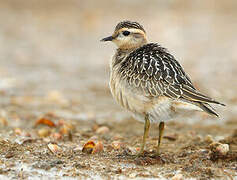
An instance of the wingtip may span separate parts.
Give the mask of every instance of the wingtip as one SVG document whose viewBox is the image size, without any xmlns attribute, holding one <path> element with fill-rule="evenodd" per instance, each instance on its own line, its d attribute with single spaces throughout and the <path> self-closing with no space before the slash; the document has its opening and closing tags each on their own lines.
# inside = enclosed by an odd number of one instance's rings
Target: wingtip
<svg viewBox="0 0 237 180">
<path fill-rule="evenodd" d="M 210 105 L 209 104 L 199 103 L 199 107 L 204 111 L 209 114 L 213 116 L 219 117 L 220 116 L 216 113 L 214 108 Z"/>
<path fill-rule="evenodd" d="M 222 106 L 226 106 L 226 105 L 222 103 L 218 103 Z"/>
<path fill-rule="evenodd" d="M 213 110 L 212 109 L 210 114 L 218 118 L 220 117 L 219 114 L 218 114 Z"/>
<path fill-rule="evenodd" d="M 219 114 L 215 113 L 214 115 L 218 118 L 220 117 Z"/>
</svg>

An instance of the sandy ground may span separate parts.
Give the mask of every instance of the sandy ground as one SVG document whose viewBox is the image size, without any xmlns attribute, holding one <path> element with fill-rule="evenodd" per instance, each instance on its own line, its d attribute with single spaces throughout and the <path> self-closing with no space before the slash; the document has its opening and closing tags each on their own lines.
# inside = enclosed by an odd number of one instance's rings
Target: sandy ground
<svg viewBox="0 0 237 180">
<path fill-rule="evenodd" d="M 146 4 L 142 1 L 101 1 L 100 5 L 92 1 L 50 1 L 40 2 L 27 0 L 23 1 L 12 1 L 0 1 L 0 134 L 0 178 L 20 178 L 25 179 L 46 178 L 89 178 L 94 179 L 159 178 L 174 178 L 219 179 L 234 179 L 237 175 L 237 73 L 236 30 L 237 3 L 233 0 L 220 2 L 212 1 L 191 2 L 187 1 L 150 1 Z M 109 69 L 109 59 L 113 53 L 115 46 L 107 44 L 102 44 L 98 41 L 112 32 L 117 22 L 125 19 L 129 19 L 141 22 L 147 31 L 149 39 L 166 47 L 174 54 L 191 77 L 198 89 L 226 104 L 226 107 L 216 107 L 221 118 L 213 118 L 203 113 L 195 113 L 172 122 L 167 123 L 161 149 L 161 154 L 157 157 L 153 156 L 157 141 L 158 129 L 156 124 L 152 126 L 144 157 L 135 158 L 130 154 L 135 154 L 139 149 L 143 132 L 143 125 L 130 117 L 129 113 L 120 108 L 113 100 L 108 87 Z M 83 145 L 91 140 L 96 144 L 92 148 L 93 154 L 87 146 L 88 153 L 82 151 Z M 229 151 L 225 154 L 218 149 L 224 145 L 229 147 Z"/>
</svg>

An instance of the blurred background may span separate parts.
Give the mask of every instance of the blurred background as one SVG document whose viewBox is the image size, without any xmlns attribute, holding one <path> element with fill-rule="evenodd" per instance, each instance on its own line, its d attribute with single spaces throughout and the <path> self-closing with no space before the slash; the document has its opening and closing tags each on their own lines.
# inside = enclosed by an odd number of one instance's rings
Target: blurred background
<svg viewBox="0 0 237 180">
<path fill-rule="evenodd" d="M 146 30 L 150 41 L 157 42 L 168 49 L 178 60 L 192 79 L 195 85 L 204 93 L 226 104 L 225 108 L 218 108 L 222 120 L 229 120 L 235 118 L 237 114 L 237 40 L 236 36 L 237 28 L 237 1 L 233 0 L 221 1 L 212 0 L 208 1 L 169 0 L 163 1 L 152 0 L 148 1 L 136 0 L 108 0 L 93 1 L 73 0 L 51 0 L 47 1 L 29 0 L 0 0 L 0 94 L 1 116 L 7 117 L 14 126 L 23 125 L 19 119 L 29 121 L 33 115 L 34 117 L 46 112 L 52 111 L 66 118 L 73 119 L 95 119 L 100 122 L 123 120 L 128 114 L 123 112 L 112 98 L 108 87 L 109 71 L 109 61 L 115 50 L 115 45 L 107 43 L 100 43 L 100 39 L 109 35 L 113 32 L 115 25 L 122 20 L 132 20 L 141 23 Z"/>
<path fill-rule="evenodd" d="M 102 0 L 98 1 L 86 0 L 0 0 L 0 155 L 0 178 L 26 179 L 28 177 L 54 178 L 67 176 L 74 177 L 87 177 L 101 179 L 110 179 L 116 177 L 123 179 L 138 177 L 145 178 L 157 178 L 165 177 L 170 179 L 177 173 L 183 173 L 184 177 L 194 177 L 200 179 L 213 179 L 232 175 L 236 177 L 237 132 L 236 128 L 237 116 L 237 4 L 237 0 L 194 0 Z M 202 112 L 194 113 L 185 118 L 181 118 L 176 121 L 167 123 L 161 149 L 161 158 L 146 160 L 127 160 L 127 153 L 136 152 L 141 142 L 143 130 L 143 124 L 136 121 L 113 100 L 108 86 L 109 76 L 109 62 L 116 49 L 115 45 L 111 43 L 101 43 L 99 40 L 112 34 L 117 23 L 124 20 L 137 21 L 143 25 L 151 42 L 157 42 L 168 49 L 176 58 L 190 76 L 195 86 L 202 92 L 227 105 L 226 107 L 215 106 L 221 118 L 212 117 Z M 211 152 L 209 145 L 213 141 L 224 143 L 228 153 L 226 158 L 210 161 L 211 157 L 220 158 Z M 88 140 L 100 141 L 101 155 L 88 156 L 81 151 Z M 158 127 L 152 126 L 146 147 L 149 151 L 156 148 Z M 118 149 L 112 150 L 113 143 L 117 144 Z"/>
</svg>

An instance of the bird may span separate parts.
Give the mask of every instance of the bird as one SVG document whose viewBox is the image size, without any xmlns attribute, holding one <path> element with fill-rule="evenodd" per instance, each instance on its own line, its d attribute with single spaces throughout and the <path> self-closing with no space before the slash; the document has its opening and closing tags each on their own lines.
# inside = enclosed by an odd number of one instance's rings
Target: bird
<svg viewBox="0 0 237 180">
<path fill-rule="evenodd" d="M 159 156 L 160 152 L 160 146 L 164 131 L 165 123 L 170 120 L 172 120 L 181 115 L 186 111 L 190 112 L 194 110 L 203 111 L 211 115 L 219 117 L 210 104 L 225 105 L 205 95 L 195 88 L 190 78 L 176 59 L 168 50 L 157 43 L 148 42 L 146 32 L 140 23 L 126 20 L 118 23 L 112 35 L 100 40 L 104 42 L 110 41 L 116 44 L 117 48 L 110 62 L 110 77 L 109 84 L 112 95 L 114 98 L 122 107 L 131 112 L 134 117 L 139 121 L 144 122 L 144 132 L 140 150 L 137 156 L 144 156 L 144 150 L 151 123 L 159 124 L 159 136 L 155 154 Z"/>
</svg>

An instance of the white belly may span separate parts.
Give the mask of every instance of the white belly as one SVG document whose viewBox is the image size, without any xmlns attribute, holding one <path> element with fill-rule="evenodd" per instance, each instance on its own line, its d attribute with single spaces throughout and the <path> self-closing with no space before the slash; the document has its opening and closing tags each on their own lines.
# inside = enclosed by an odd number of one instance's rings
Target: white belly
<svg viewBox="0 0 237 180">
<path fill-rule="evenodd" d="M 195 105 L 178 100 L 173 100 L 167 97 L 162 96 L 155 99 L 152 100 L 154 101 L 150 104 L 153 104 L 150 108 L 145 110 L 145 111 L 147 115 L 148 113 L 150 122 L 153 123 L 165 122 L 179 118 L 180 118 L 185 115 L 189 114 L 194 111 L 202 111 L 202 109 Z M 145 117 L 144 114 L 134 113 L 133 114 L 134 118 L 138 120 L 143 122 Z"/>
<path fill-rule="evenodd" d="M 145 113 L 146 105 L 149 100 L 147 98 L 140 94 L 136 92 L 128 86 L 123 81 L 117 80 L 116 80 L 112 77 L 111 76 L 110 85 L 110 89 L 112 94 L 116 101 L 117 102 L 123 107 L 128 110 L 134 113 L 144 114 Z"/>
<path fill-rule="evenodd" d="M 110 80 L 110 86 L 111 92 L 116 101 L 123 107 L 132 113 L 135 119 L 136 119 L 143 122 L 145 117 L 145 114 L 149 114 L 149 118 L 152 123 L 157 123 L 161 121 L 165 121 L 170 120 L 172 119 L 173 113 L 171 109 L 172 101 L 168 98 L 161 96 L 163 97 L 150 98 L 146 97 L 140 92 L 135 89 L 130 87 L 124 82 L 119 80 L 115 80 L 113 76 L 112 76 Z"/>
<path fill-rule="evenodd" d="M 201 110 L 197 106 L 184 102 L 177 100 L 172 100 L 172 99 L 165 96 L 153 97 L 147 97 L 140 91 L 134 87 L 129 86 L 124 80 L 121 80 L 119 76 L 114 72 L 111 73 L 110 82 L 110 86 L 111 92 L 116 101 L 123 107 L 132 113 L 135 118 L 136 119 L 143 122 L 145 118 L 145 115 L 148 114 L 149 115 L 149 119 L 151 123 L 158 123 L 162 121 L 165 122 L 174 119 L 178 114 L 182 115 L 183 110 Z"/>
</svg>

